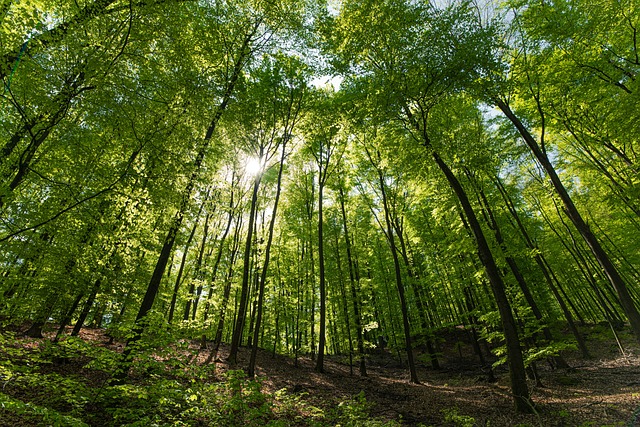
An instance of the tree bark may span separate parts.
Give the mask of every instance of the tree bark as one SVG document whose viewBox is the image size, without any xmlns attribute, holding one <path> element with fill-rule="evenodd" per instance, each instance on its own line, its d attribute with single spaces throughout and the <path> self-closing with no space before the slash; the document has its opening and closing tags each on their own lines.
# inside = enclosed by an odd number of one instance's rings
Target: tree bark
<svg viewBox="0 0 640 427">
<path fill-rule="evenodd" d="M 267 278 L 268 267 L 270 260 L 270 252 L 272 244 L 278 206 L 280 196 L 284 161 L 286 156 L 286 138 L 282 145 L 282 152 L 279 165 L 277 182 L 276 187 L 276 191 L 272 214 L 269 226 L 268 235 L 265 250 L 265 257 L 261 272 L 258 293 L 257 311 L 254 329 L 254 344 L 252 348 L 249 364 L 248 375 L 251 379 L 255 374 L 255 367 L 257 355 L 258 343 L 258 338 L 261 327 L 264 299 L 265 286 Z"/>
<path fill-rule="evenodd" d="M 565 212 L 589 247 L 594 256 L 603 270 L 609 282 L 617 292 L 623 309 L 629 321 L 637 342 L 640 343 L 640 314 L 632 299 L 626 284 L 606 252 L 587 224 L 584 220 L 557 174 L 547 155 L 519 119 L 505 102 L 499 99 L 495 99 L 496 104 L 516 128 L 540 164 L 544 168 L 564 206 Z"/>
<path fill-rule="evenodd" d="M 435 151 L 431 151 L 432 156 L 438 166 L 445 176 L 461 205 L 476 241 L 479 256 L 487 274 L 498 308 L 500 315 L 507 348 L 507 355 L 512 393 L 516 408 L 519 412 L 530 413 L 535 409 L 530 398 L 528 386 L 526 380 L 526 373 L 515 320 L 505 290 L 504 284 L 483 231 L 465 191 L 461 184 L 448 166 Z M 428 144 L 428 140 L 424 141 Z"/>
<path fill-rule="evenodd" d="M 234 326 L 230 350 L 227 359 L 234 366 L 237 362 L 237 358 L 241 337 L 243 332 L 249 296 L 249 286 L 252 249 L 252 243 L 254 231 L 257 206 L 258 192 L 262 175 L 258 173 L 254 179 L 250 209 L 250 213 L 243 257 L 243 272 L 240 299 L 236 319 Z M 262 158 L 262 150 L 259 157 Z"/>
<path fill-rule="evenodd" d="M 345 198 L 343 186 L 339 185 L 339 198 L 342 216 L 348 267 L 351 297 L 355 321 L 359 364 L 359 370 L 360 376 L 367 376 L 362 325 L 358 295 L 359 293 L 359 275 L 356 270 L 356 266 L 352 257 L 352 253 L 351 242 L 347 222 L 347 218 L 345 206 Z"/>
</svg>

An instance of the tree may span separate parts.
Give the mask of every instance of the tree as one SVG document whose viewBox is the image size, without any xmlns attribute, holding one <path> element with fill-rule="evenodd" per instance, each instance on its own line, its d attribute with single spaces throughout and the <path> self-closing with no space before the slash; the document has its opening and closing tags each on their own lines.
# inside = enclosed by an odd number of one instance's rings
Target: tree
<svg viewBox="0 0 640 427">
<path fill-rule="evenodd" d="M 255 70 L 252 81 L 248 83 L 248 94 L 253 97 L 244 99 L 241 112 L 245 119 L 242 130 L 251 154 L 260 166 L 254 178 L 249 220 L 244 252 L 243 267 L 243 274 L 239 307 L 228 360 L 235 364 L 243 330 L 246 314 L 245 307 L 249 299 L 250 264 L 258 198 L 258 191 L 265 172 L 280 148 L 287 145 L 300 111 L 301 95 L 304 91 L 301 85 L 304 79 L 301 74 L 296 76 L 295 65 L 283 63 L 287 60 L 281 56 L 272 58 L 264 58 L 261 71 Z M 269 251 L 273 234 L 272 226 L 276 216 L 272 212 L 272 224 L 269 228 L 268 247 Z M 263 270 L 264 280 L 266 280 L 266 270 L 270 254 L 267 250 Z M 259 281 L 259 287 L 263 289 L 265 281 Z M 282 152 L 280 164 L 284 161 L 285 151 Z M 279 199 L 279 183 L 275 198 Z M 281 172 L 279 168 L 278 181 L 281 182 Z M 258 301 L 258 311 L 263 310 Z M 274 211 L 277 212 L 277 204 L 274 204 Z M 289 59 L 290 63 L 295 63 L 294 59 Z M 263 290 L 259 294 L 264 294 Z"/>
<path fill-rule="evenodd" d="M 439 147 L 446 139 L 434 142 L 430 134 L 429 116 L 434 108 L 450 94 L 460 90 L 466 82 L 473 81 L 484 66 L 494 61 L 491 53 L 481 48 L 492 35 L 493 29 L 478 27 L 474 13 L 469 7 L 456 5 L 443 9 L 391 2 L 379 3 L 367 2 L 364 6 L 345 3 L 337 20 L 334 38 L 337 50 L 342 56 L 366 69 L 369 75 L 363 78 L 368 89 L 376 86 L 386 89 L 378 91 L 380 104 L 385 106 L 387 115 L 401 119 L 410 130 L 412 138 L 424 146 L 446 179 L 460 203 L 475 238 L 480 259 L 483 264 L 499 309 L 508 352 L 508 361 L 514 402 L 519 411 L 530 413 L 533 409 L 529 396 L 518 333 L 501 275 L 465 190 L 456 176 L 439 152 Z M 358 22 L 369 22 L 370 26 L 365 30 Z"/>
<path fill-rule="evenodd" d="M 181 227 L 184 216 L 189 207 L 191 196 L 204 163 L 208 148 L 222 114 L 229 104 L 242 71 L 255 52 L 255 45 L 260 39 L 258 32 L 262 23 L 261 17 L 237 17 L 238 21 L 233 24 L 237 26 L 238 34 L 237 45 L 228 46 L 229 64 L 222 74 L 222 88 L 220 101 L 210 120 L 203 138 L 197 149 L 196 156 L 192 165 L 189 179 L 182 193 L 182 198 L 163 243 L 159 256 L 146 292 L 136 318 L 136 326 L 133 337 L 128 340 L 127 347 L 123 353 L 123 372 L 119 376 L 125 375 L 128 368 L 131 345 L 139 340 L 144 328 L 142 321 L 151 309 L 159 289 L 161 280 L 172 251 L 176 236 Z M 222 26 L 218 31 L 227 31 Z M 228 19 L 233 19 L 229 15 Z"/>
<path fill-rule="evenodd" d="M 384 174 L 383 167 L 383 163 L 380 150 L 374 146 L 369 148 L 367 140 L 363 144 L 367 159 L 375 171 L 376 191 L 380 197 L 384 216 L 384 224 L 380 222 L 380 226 L 383 230 L 392 255 L 394 270 L 394 274 L 401 310 L 406 352 L 410 371 L 410 382 L 419 384 L 413 352 L 408 306 L 399 256 L 400 251 L 397 242 L 400 238 L 397 228 L 393 226 L 398 222 L 397 202 L 395 194 L 391 196 L 388 182 L 394 180 Z M 372 138 L 375 142 L 376 137 L 375 132 Z"/>
<path fill-rule="evenodd" d="M 327 297 L 325 272 L 323 203 L 324 197 L 324 191 L 328 178 L 335 170 L 344 149 L 340 141 L 338 117 L 333 115 L 328 115 L 326 111 L 333 111 L 331 93 L 319 93 L 312 111 L 307 118 L 306 137 L 309 145 L 307 149 L 314 159 L 318 174 L 318 243 L 319 283 L 320 303 L 318 345 L 318 354 L 315 369 L 319 372 L 324 372 L 324 359 L 326 339 L 326 301 Z"/>
<path fill-rule="evenodd" d="M 550 49 L 536 35 L 537 28 L 532 26 L 533 44 L 529 46 L 529 41 L 523 37 L 522 54 L 515 63 L 523 68 L 515 68 L 512 73 L 517 76 L 521 73 L 524 77 L 523 85 L 517 88 L 516 94 L 532 101 L 538 117 L 533 116 L 540 126 L 539 138 L 535 137 L 512 109 L 508 94 L 491 94 L 492 101 L 514 126 L 533 155 L 545 171 L 562 202 L 564 211 L 588 246 L 619 298 L 624 311 L 630 322 L 636 338 L 640 343 L 640 315 L 626 284 L 617 268 L 584 218 L 550 160 L 546 140 L 548 112 L 545 103 L 546 82 L 535 71 L 529 58 L 538 55 L 545 57 Z M 623 81 L 629 79 L 633 82 L 633 76 L 625 72 L 625 57 L 632 62 L 638 58 L 627 52 L 623 53 L 613 46 L 605 48 L 603 55 L 610 58 L 607 65 L 599 58 L 593 58 L 592 35 L 584 31 L 588 28 L 592 29 L 593 24 L 588 17 L 576 14 L 576 24 L 566 27 L 581 44 L 587 44 L 588 51 L 580 51 L 570 48 L 570 56 L 577 64 L 579 69 L 587 69 L 595 73 L 595 77 L 608 83 L 628 93 L 630 90 Z M 534 19 L 524 25 L 538 24 L 537 15 L 551 12 L 542 6 L 526 14 Z M 568 34 L 557 34 L 554 30 L 547 33 L 551 40 L 566 43 Z M 635 29 L 633 20 L 626 15 L 627 11 L 621 8 L 618 12 L 626 24 Z M 574 14 L 563 1 L 556 4 L 565 16 Z M 614 74 L 620 75 L 619 79 L 613 78 Z M 596 39 L 601 35 L 597 33 Z"/>
<path fill-rule="evenodd" d="M 352 253 L 352 247 L 350 233 L 345 205 L 345 184 L 346 180 L 344 170 L 342 167 L 337 174 L 343 178 L 339 180 L 338 187 L 338 199 L 339 199 L 347 258 L 347 263 L 349 275 L 350 293 L 355 321 L 359 362 L 359 372 L 361 376 L 367 376 L 364 345 L 363 328 L 363 323 L 360 306 L 360 275 Z"/>
<path fill-rule="evenodd" d="M 280 126 L 279 132 L 281 154 L 278 166 L 276 189 L 266 245 L 264 251 L 264 260 L 259 281 L 257 310 L 252 349 L 248 371 L 250 377 L 254 377 L 259 335 L 261 331 L 265 289 L 276 220 L 281 191 L 284 163 L 287 156 L 287 144 L 292 138 L 294 130 L 301 117 L 306 93 L 306 71 L 304 65 L 294 58 L 277 57 L 271 69 L 264 70 L 272 74 L 267 80 L 273 93 L 271 101 L 274 105 L 273 110 L 274 117 L 272 121 Z"/>
</svg>

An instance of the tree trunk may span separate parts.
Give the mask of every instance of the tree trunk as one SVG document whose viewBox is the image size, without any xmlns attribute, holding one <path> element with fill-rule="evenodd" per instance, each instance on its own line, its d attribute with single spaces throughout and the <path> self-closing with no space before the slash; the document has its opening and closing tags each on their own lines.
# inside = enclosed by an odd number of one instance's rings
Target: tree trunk
<svg viewBox="0 0 640 427">
<path fill-rule="evenodd" d="M 87 299 L 84 304 L 82 312 L 77 320 L 72 332 L 70 336 L 77 336 L 82 328 L 85 321 L 88 316 L 90 311 L 93 306 L 95 299 L 100 288 L 102 282 L 102 278 L 98 278 L 95 282 Z"/>
<path fill-rule="evenodd" d="M 403 235 L 403 228 L 400 224 L 395 227 L 400 245 L 400 252 L 404 262 L 409 277 L 410 285 L 416 299 L 416 304 L 418 309 L 425 341 L 431 365 L 434 370 L 440 370 L 440 365 L 432 341 L 432 337 L 430 315 L 430 309 L 427 305 L 423 296 L 422 290 L 417 282 L 417 277 L 409 259 Z"/>
<path fill-rule="evenodd" d="M 181 227 L 184 216 L 189 206 L 192 193 L 200 174 L 203 163 L 210 143 L 220 119 L 232 98 L 236 84 L 244 67 L 246 60 L 251 53 L 251 42 L 260 25 L 259 19 L 246 34 L 230 75 L 221 101 L 210 123 L 203 140 L 198 150 L 188 182 L 183 192 L 180 206 L 175 215 L 165 239 L 157 262 L 137 316 L 132 336 L 128 340 L 122 355 L 122 362 L 119 370 L 116 374 L 116 380 L 120 382 L 126 377 L 131 361 L 131 345 L 139 340 L 145 327 L 142 321 L 151 309 L 160 287 L 161 280 L 172 252 L 176 236 Z"/>
<path fill-rule="evenodd" d="M 324 357 L 326 338 L 326 289 L 325 266 L 324 253 L 323 230 L 323 197 L 324 183 L 322 177 L 322 170 L 320 170 L 319 175 L 318 198 L 318 251 L 319 271 L 320 317 L 319 321 L 318 344 L 318 350 L 315 370 L 320 373 L 324 372 Z"/>
<path fill-rule="evenodd" d="M 353 377 L 353 354 L 354 352 L 351 328 L 351 324 L 346 293 L 346 288 L 344 282 L 344 278 L 342 262 L 340 255 L 339 237 L 336 232 L 335 239 L 335 245 L 336 261 L 338 273 L 338 279 L 340 286 L 340 294 L 342 306 L 342 314 L 344 319 L 348 345 L 348 351 L 350 374 Z M 335 334 L 336 338 L 339 335 Z"/>
<path fill-rule="evenodd" d="M 563 204 L 565 212 L 589 247 L 591 251 L 605 273 L 606 277 L 617 293 L 624 311 L 629 321 L 637 342 L 640 343 L 640 313 L 637 309 L 626 285 L 613 263 L 588 225 L 583 219 L 557 174 L 547 155 L 541 148 L 533 137 L 506 103 L 496 98 L 495 103 L 516 128 L 540 164 L 544 168 Z"/>
<path fill-rule="evenodd" d="M 548 267 L 544 261 L 540 251 L 530 237 L 520 218 L 513 202 L 506 191 L 499 177 L 495 177 L 495 181 L 500 192 L 510 213 L 514 219 L 519 230 L 528 248 L 535 254 L 534 258 L 546 281 L 561 309 L 572 333 L 578 344 L 578 346 L 582 353 L 583 357 L 588 358 L 590 357 L 586 344 L 582 335 L 578 330 L 572 315 L 565 302 L 554 283 Z"/>
<path fill-rule="evenodd" d="M 551 331 L 546 323 L 543 315 L 537 304 L 529 287 L 514 258 L 510 254 L 498 223 L 483 190 L 479 186 L 471 174 L 467 170 L 467 175 L 474 184 L 478 195 L 480 204 L 483 208 L 483 212 L 485 212 L 485 218 L 489 226 L 494 232 L 495 238 L 511 271 L 535 317 L 541 323 L 544 337 L 550 343 L 554 341 Z M 557 355 L 553 359 L 556 363 L 558 367 L 565 368 L 570 367 L 561 355 Z M 533 344 L 537 340 L 534 334 L 533 339 Z"/>
<path fill-rule="evenodd" d="M 386 192 L 384 178 L 381 170 L 376 166 L 382 198 L 386 227 L 387 240 L 390 247 L 394 264 L 394 270 L 397 289 L 401 307 L 403 326 L 405 341 L 405 350 L 407 355 L 410 373 L 410 383 L 420 384 L 417 374 L 413 352 L 411 336 L 411 331 L 409 321 L 409 313 L 408 311 L 399 258 L 390 216 L 390 209 Z"/>
<path fill-rule="evenodd" d="M 234 232 L 232 247 L 230 252 L 228 269 L 225 280 L 225 285 L 223 291 L 223 298 L 220 307 L 214 342 L 214 346 L 208 358 L 206 364 L 216 357 L 221 343 L 224 329 L 224 324 L 230 297 L 231 287 L 235 263 L 240 243 L 240 237 L 242 226 L 242 215 L 239 215 L 239 219 Z"/>
<path fill-rule="evenodd" d="M 240 300 L 232 336 L 230 351 L 227 359 L 231 365 L 237 364 L 237 356 L 244 327 L 244 324 L 249 296 L 249 286 L 253 236 L 257 206 L 258 191 L 262 175 L 258 173 L 254 179 L 248 227 L 243 257 L 243 271 Z M 261 149 L 260 157 L 261 159 L 263 154 Z"/>
<path fill-rule="evenodd" d="M 210 302 L 216 280 L 217 280 L 218 271 L 224 250 L 224 246 L 234 218 L 234 188 L 232 187 L 230 194 L 230 200 L 228 208 L 227 224 L 219 240 L 218 249 L 212 272 L 210 281 L 211 285 L 207 296 L 206 303 L 203 315 L 203 320 L 205 331 L 209 328 L 208 321 L 210 306 L 211 308 Z M 201 341 L 201 348 L 206 348 L 207 333 L 204 331 Z M 234 182 L 235 170 L 231 181 Z"/>
<path fill-rule="evenodd" d="M 533 412 L 534 406 L 530 399 L 529 391 L 526 379 L 526 373 L 515 320 L 505 290 L 504 284 L 482 229 L 464 189 L 456 177 L 448 166 L 435 151 L 431 151 L 432 156 L 438 166 L 445 176 L 461 205 L 476 241 L 479 256 L 485 268 L 498 308 L 500 315 L 507 348 L 507 361 L 509 368 L 511 388 L 516 409 L 520 412 L 529 413 Z M 430 149 L 429 140 L 425 138 L 426 146 Z"/>
<path fill-rule="evenodd" d="M 355 321 L 358 353 L 359 361 L 359 372 L 361 376 L 367 376 L 362 325 L 358 295 L 359 293 L 359 275 L 353 260 L 351 250 L 351 244 L 347 222 L 345 206 L 345 197 L 342 185 L 339 185 L 339 198 L 342 216 L 343 228 L 344 232 L 348 266 L 351 297 L 353 308 Z"/>
<path fill-rule="evenodd" d="M 79 293 L 69 309 L 63 318 L 61 319 L 59 327 L 53 342 L 58 342 L 60 337 L 64 332 L 67 326 L 70 322 L 82 299 L 84 295 L 83 293 Z"/>
<path fill-rule="evenodd" d="M 270 221 L 267 240 L 264 252 L 265 257 L 261 272 L 258 293 L 257 311 L 254 329 L 254 344 L 252 348 L 249 364 L 248 375 L 251 379 L 255 374 L 255 368 L 257 353 L 259 332 L 261 329 L 261 325 L 263 309 L 265 287 L 270 259 L 270 252 L 272 244 L 278 206 L 281 190 L 282 177 L 284 161 L 286 157 L 286 138 L 282 145 L 282 152 L 279 165 L 275 197 L 271 219 Z"/>
<path fill-rule="evenodd" d="M 182 278 L 183 273 L 190 247 L 198 225 L 199 217 L 201 213 L 203 204 L 200 209 L 197 215 L 190 233 L 184 247 L 180 265 L 176 279 L 172 295 L 168 317 L 168 323 L 171 324 L 173 320 L 177 299 L 179 288 L 181 284 Z"/>
<path fill-rule="evenodd" d="M 185 321 L 189 320 L 190 312 L 193 308 L 193 315 L 195 315 L 199 293 L 194 296 L 195 285 L 196 281 L 201 281 L 201 269 L 209 228 L 209 221 L 211 217 L 211 214 L 207 214 L 205 218 L 205 222 L 203 230 L 203 234 L 200 249 L 198 253 L 198 256 L 194 270 L 193 279 L 189 291 L 189 297 L 186 304 L 183 319 Z M 204 205 L 208 199 L 208 195 L 206 196 L 202 204 Z M 200 293 L 201 291 L 201 285 L 199 285 Z"/>
</svg>

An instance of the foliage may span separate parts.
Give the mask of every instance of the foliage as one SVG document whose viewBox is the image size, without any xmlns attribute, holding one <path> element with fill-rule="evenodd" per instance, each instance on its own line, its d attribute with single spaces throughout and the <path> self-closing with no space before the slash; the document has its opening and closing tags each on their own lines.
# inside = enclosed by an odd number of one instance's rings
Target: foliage
<svg viewBox="0 0 640 427">
<path fill-rule="evenodd" d="M 80 420 L 71 416 L 62 414 L 52 409 L 24 402 L 18 399 L 15 399 L 3 393 L 0 393 L 0 408 L 6 411 L 26 416 L 34 416 L 41 422 L 56 427 L 61 427 L 65 426 L 74 427 L 87 427 L 88 425 Z"/>
<path fill-rule="evenodd" d="M 56 344 L 46 341 L 31 350 L 9 333 L 2 333 L 0 375 L 7 393 L 0 394 L 1 409 L 12 413 L 33 417 L 56 426 L 117 425 L 191 425 L 195 422 L 216 425 L 278 426 L 307 425 L 316 427 L 333 425 L 352 426 L 392 426 L 397 424 L 369 419 L 370 405 L 362 393 L 326 412 L 307 403 L 304 394 L 294 394 L 282 389 L 272 395 L 264 392 L 261 379 L 249 380 L 243 370 L 228 370 L 221 378 L 217 378 L 214 366 L 185 363 L 191 355 L 182 348 L 176 347 L 163 351 L 163 357 L 141 357 L 133 370 L 142 374 L 132 384 L 110 385 L 108 378 L 117 354 L 95 344 L 73 337 Z M 88 382 L 86 375 L 55 373 L 56 366 L 63 368 L 68 365 L 75 366 L 101 380 Z M 25 402 L 11 394 L 23 395 L 25 389 L 34 401 Z M 178 360 L 183 361 L 179 366 L 174 363 Z M 174 364 L 166 365 L 173 360 Z"/>
<path fill-rule="evenodd" d="M 368 415 L 371 405 L 365 398 L 365 393 L 362 391 L 350 399 L 339 404 L 330 419 L 333 418 L 336 426 L 347 427 L 393 427 L 401 425 L 394 421 L 385 422 L 376 420 L 371 420 Z"/>
<path fill-rule="evenodd" d="M 459 408 L 451 408 L 442 410 L 444 415 L 445 421 L 450 422 L 454 425 L 458 427 L 472 427 L 476 425 L 476 421 L 473 417 L 459 414 Z"/>
<path fill-rule="evenodd" d="M 551 356 L 556 360 L 575 343 L 588 356 L 581 330 L 588 324 L 606 324 L 587 338 L 592 342 L 611 335 L 635 315 L 640 277 L 639 82 L 638 3 L 625 0 L 510 0 L 506 2 L 380 0 L 140 1 L 1 0 L 0 15 L 0 325 L 38 338 L 56 324 L 56 343 L 39 343 L 36 352 L 25 352 L 8 332 L 1 335 L 0 376 L 17 387 L 36 387 L 42 402 L 55 390 L 74 388 L 49 399 L 52 408 L 81 413 L 84 406 L 103 405 L 112 422 L 188 423 L 197 412 L 207 420 L 259 424 L 288 418 L 296 396 L 265 397 L 258 383 L 234 373 L 214 383 L 215 372 L 192 364 L 199 351 L 188 346 L 195 337 L 209 349 L 231 339 L 235 347 L 249 343 L 292 357 L 335 353 L 364 370 L 368 354 L 389 350 L 435 364 L 452 349 L 464 352 L 469 340 L 438 341 L 437 335 L 455 327 L 474 334 L 475 348 L 489 341 L 493 354 L 477 355 L 485 367 L 515 360 L 521 348 L 525 365 Z M 105 376 L 116 371 L 133 384 L 101 387 L 39 371 L 72 365 Z M 119 353 L 76 339 L 82 328 L 107 326 L 111 340 L 126 342 L 130 365 L 119 360 Z M 306 407 L 315 423 L 332 419 L 359 424 L 367 406 L 357 399 L 328 414 Z M 640 313 L 633 326 L 640 340 Z M 566 324 L 574 339 L 562 338 Z M 144 414 L 154 400 L 154 415 Z M 478 235 L 487 241 L 479 252 Z M 206 400 L 211 411 L 197 409 Z"/>
</svg>

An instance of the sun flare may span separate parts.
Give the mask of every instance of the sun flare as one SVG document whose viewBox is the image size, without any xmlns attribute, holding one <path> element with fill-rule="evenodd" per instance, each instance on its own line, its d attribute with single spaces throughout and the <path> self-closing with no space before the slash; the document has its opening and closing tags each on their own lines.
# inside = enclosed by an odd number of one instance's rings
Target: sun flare
<svg viewBox="0 0 640 427">
<path fill-rule="evenodd" d="M 262 169 L 263 165 L 259 158 L 253 157 L 248 157 L 246 161 L 245 167 L 245 171 L 248 176 L 254 176 L 260 173 Z"/>
</svg>

